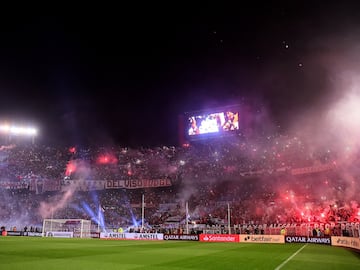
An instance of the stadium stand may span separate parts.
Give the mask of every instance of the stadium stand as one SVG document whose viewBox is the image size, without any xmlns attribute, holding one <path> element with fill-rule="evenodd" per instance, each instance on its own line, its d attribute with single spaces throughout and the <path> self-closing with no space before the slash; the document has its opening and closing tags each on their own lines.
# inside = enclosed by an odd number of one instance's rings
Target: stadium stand
<svg viewBox="0 0 360 270">
<path fill-rule="evenodd" d="M 122 147 L 91 147 L 87 148 L 73 147 L 65 148 L 37 145 L 3 145 L 0 149 L 0 226 L 39 229 L 44 218 L 75 218 L 92 220 L 97 228 L 99 210 L 103 216 L 103 229 L 116 230 L 121 227 L 131 230 L 140 230 L 141 210 L 145 207 L 146 231 L 184 231 L 186 223 L 190 225 L 191 232 L 208 231 L 216 233 L 227 233 L 228 227 L 227 206 L 231 209 L 231 228 L 235 233 L 268 234 L 279 234 L 283 227 L 287 227 L 287 234 L 311 235 L 314 228 L 322 234 L 359 236 L 359 223 L 360 219 L 358 173 L 354 165 L 359 161 L 359 153 L 353 153 L 345 159 L 339 157 L 337 153 L 328 149 L 312 149 L 297 136 L 272 135 L 250 140 L 235 137 L 230 139 L 200 142 L 182 147 L 164 147 L 131 149 Z M 190 206 L 186 217 L 185 203 Z M 141 202 L 144 194 L 145 206 Z"/>
</svg>

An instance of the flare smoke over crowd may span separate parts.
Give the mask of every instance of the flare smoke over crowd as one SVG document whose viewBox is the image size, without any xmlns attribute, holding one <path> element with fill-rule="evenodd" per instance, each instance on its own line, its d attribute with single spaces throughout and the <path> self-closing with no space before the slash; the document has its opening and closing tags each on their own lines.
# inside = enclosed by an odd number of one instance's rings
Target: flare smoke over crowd
<svg viewBox="0 0 360 270">
<path fill-rule="evenodd" d="M 189 204 L 189 218 L 196 223 L 207 224 L 224 223 L 227 218 L 226 204 L 231 205 L 231 224 L 256 223 L 263 224 L 286 223 L 315 223 L 358 222 L 360 218 L 359 195 L 359 144 L 357 140 L 360 130 L 358 126 L 360 97 L 356 87 L 356 80 L 352 79 L 346 91 L 333 104 L 322 111 L 303 112 L 302 117 L 293 122 L 292 127 L 286 131 L 275 125 L 268 130 L 261 129 L 237 134 L 227 137 L 203 140 L 178 147 L 168 146 L 133 149 L 119 146 L 103 147 L 82 147 L 73 146 L 64 148 L 22 143 L 3 144 L 0 151 L 1 171 L 1 222 L 7 226 L 40 226 L 43 218 L 81 218 L 90 219 L 95 223 L 100 222 L 97 213 L 100 208 L 104 216 L 104 228 L 139 225 L 142 195 L 145 194 L 146 210 L 146 223 L 150 226 L 158 226 L 170 220 L 184 223 L 185 215 L 185 203 Z M 163 179 L 151 187 L 144 187 L 145 180 Z M 272 126 L 267 116 L 256 120 L 267 126 Z M 114 189 L 114 180 L 124 185 Z"/>
</svg>

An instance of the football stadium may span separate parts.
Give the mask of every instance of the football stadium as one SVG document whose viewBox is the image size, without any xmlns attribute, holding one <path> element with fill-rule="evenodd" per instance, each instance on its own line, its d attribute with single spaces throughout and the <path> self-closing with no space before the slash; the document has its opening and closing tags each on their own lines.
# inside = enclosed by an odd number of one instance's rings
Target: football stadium
<svg viewBox="0 0 360 270">
<path fill-rule="evenodd" d="M 256 134 L 245 124 L 241 105 L 185 113 L 181 119 L 180 146 L 165 146 L 150 148 L 107 147 L 101 146 L 84 147 L 78 146 L 60 147 L 36 144 L 36 139 L 27 140 L 21 136 L 36 137 L 36 129 L 2 127 L 4 141 L 0 150 L 1 181 L 0 206 L 1 227 L 0 264 L 5 269 L 61 269 L 65 267 L 71 269 L 235 269 L 359 269 L 360 230 L 359 223 L 360 217 L 358 175 L 355 166 L 360 153 L 347 151 L 346 156 L 334 150 L 320 147 L 314 148 L 306 139 L 296 135 L 271 133 L 264 135 Z M 16 139 L 9 140 L 8 135 L 14 130 L 18 133 Z"/>
<path fill-rule="evenodd" d="M 20 4 L 14 10 L 3 8 L 0 20 L 0 270 L 216 270 L 280 270 L 306 269 L 360 270 L 360 1 L 243 1 L 221 8 L 219 2 L 202 4 L 197 10 L 195 3 L 156 6 L 154 2 L 135 2 L 133 8 L 128 1 L 114 6 L 88 3 L 77 10 L 74 6 L 58 5 L 47 12 L 45 5 L 20 15 Z"/>
</svg>

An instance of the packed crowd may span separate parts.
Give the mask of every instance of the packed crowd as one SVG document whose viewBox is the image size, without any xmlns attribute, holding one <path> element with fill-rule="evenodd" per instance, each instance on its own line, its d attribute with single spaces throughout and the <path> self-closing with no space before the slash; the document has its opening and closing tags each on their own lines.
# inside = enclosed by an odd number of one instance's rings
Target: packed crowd
<svg viewBox="0 0 360 270">
<path fill-rule="evenodd" d="M 145 220 L 147 226 L 169 228 L 182 226 L 188 221 L 193 229 L 202 224 L 208 226 L 224 226 L 228 221 L 229 208 L 231 224 L 243 228 L 258 228 L 259 224 L 264 227 L 276 226 L 280 224 L 327 224 L 358 223 L 360 219 L 359 192 L 358 181 L 360 174 L 354 168 L 360 157 L 357 153 L 353 153 L 350 161 L 341 160 L 333 149 L 313 149 L 297 136 L 264 136 L 253 140 L 237 137 L 229 138 L 225 140 L 203 141 L 180 147 L 164 147 L 132 149 L 121 147 L 107 147 L 87 148 L 77 147 L 63 148 L 35 145 L 9 145 L 0 147 L 0 219 L 6 226 L 41 226 L 43 218 L 76 218 L 91 219 L 97 224 L 100 208 L 104 219 L 103 227 L 112 228 L 138 226 L 141 219 L 142 203 L 142 195 L 145 199 Z M 171 180 L 171 186 L 153 188 L 129 189 L 113 189 L 97 188 L 93 190 L 80 191 L 75 188 L 71 191 L 71 195 L 64 200 L 65 188 L 70 181 L 78 181 L 152 179 L 165 178 Z M 322 168 L 321 165 L 331 165 L 326 169 L 309 173 L 294 173 L 294 169 L 312 167 Z M 51 206 L 58 201 L 64 201 L 62 207 L 53 207 L 52 211 L 45 214 L 39 210 L 43 204 Z"/>
</svg>

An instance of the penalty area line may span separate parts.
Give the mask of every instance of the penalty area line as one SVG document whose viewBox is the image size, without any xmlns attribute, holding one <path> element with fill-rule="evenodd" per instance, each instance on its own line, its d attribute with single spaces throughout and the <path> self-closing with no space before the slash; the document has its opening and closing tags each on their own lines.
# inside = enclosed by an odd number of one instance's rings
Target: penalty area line
<svg viewBox="0 0 360 270">
<path fill-rule="evenodd" d="M 275 268 L 275 270 L 279 270 L 288 262 L 306 247 L 309 244 L 306 244 L 303 246 L 288 258 L 285 261 Z"/>
</svg>

